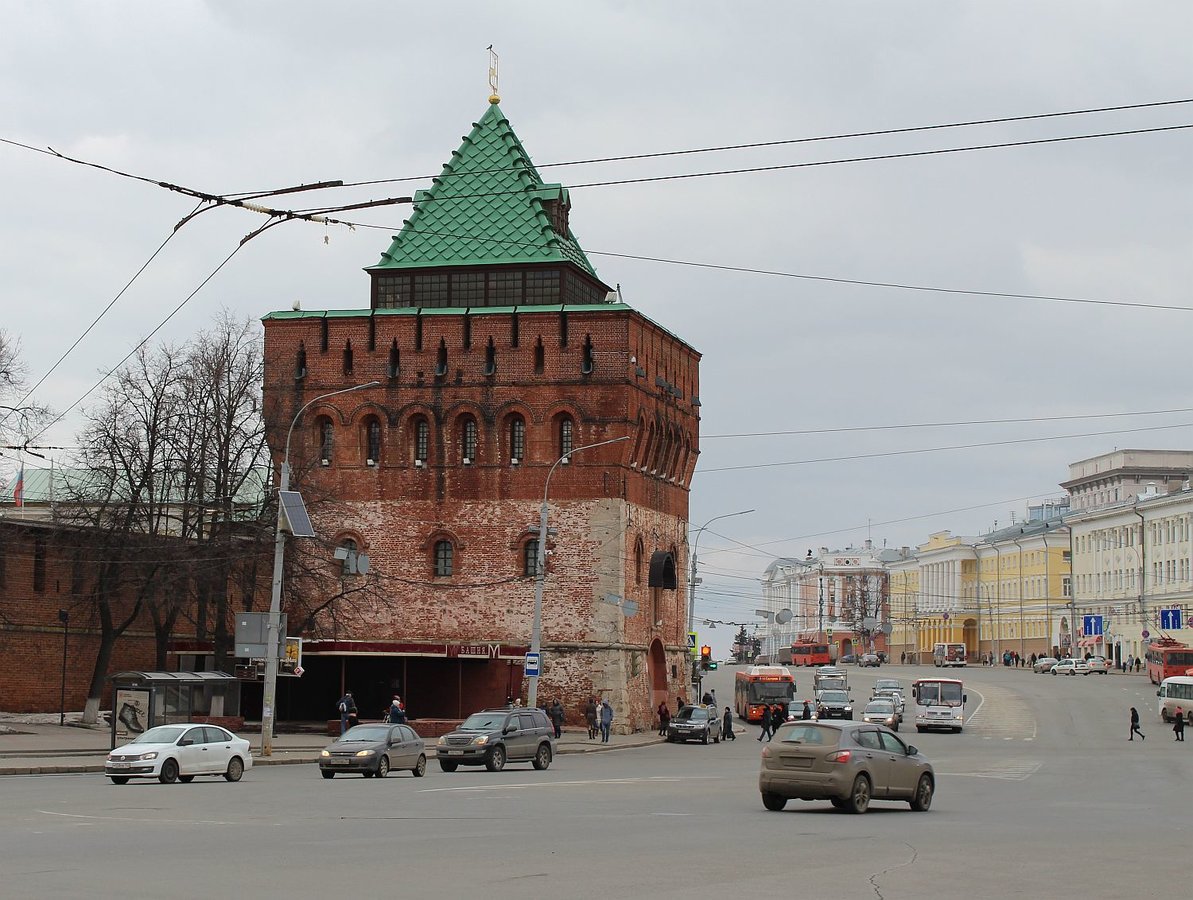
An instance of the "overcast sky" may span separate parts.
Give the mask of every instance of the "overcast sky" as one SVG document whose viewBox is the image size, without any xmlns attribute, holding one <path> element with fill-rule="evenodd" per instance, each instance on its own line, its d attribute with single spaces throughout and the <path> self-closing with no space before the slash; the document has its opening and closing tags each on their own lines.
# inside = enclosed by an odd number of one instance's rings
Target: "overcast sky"
<svg viewBox="0 0 1193 900">
<path fill-rule="evenodd" d="M 774 557 L 860 544 L 915 545 L 939 529 L 974 536 L 1023 514 L 1029 498 L 1058 496 L 1070 462 L 1120 447 L 1193 447 L 1188 341 L 1193 273 L 1193 132 L 1184 131 L 574 190 L 571 224 L 601 277 L 644 313 L 702 352 L 702 453 L 691 493 L 691 522 L 754 506 L 756 513 L 719 522 L 700 538 L 699 617 L 752 622 L 762 571 Z M 1193 98 L 1193 6 L 1179 2 L 687 3 L 587 2 L 582 3 L 46 2 L 0 0 L 0 137 L 219 194 L 335 179 L 349 181 L 434 175 L 487 106 L 487 45 L 500 52 L 502 108 L 546 179 L 580 183 L 852 158 L 1193 123 L 1193 104 L 605 164 L 546 167 L 549 162 L 812 137 Z M 2 326 L 19 339 L 33 379 L 40 378 L 194 206 L 185 196 L 0 144 Z M 251 242 L 158 333 L 182 341 L 224 307 L 253 318 L 300 301 L 306 309 L 368 307 L 367 275 L 409 208 L 356 214 L 383 231 L 286 224 Z M 195 289 L 262 219 L 234 210 L 210 212 L 187 224 L 38 391 L 39 399 L 63 411 Z M 862 281 L 1182 307 L 1164 310 L 898 289 L 627 260 L 609 252 Z M 297 198 L 302 207 L 410 193 L 425 179 Z M 72 412 L 37 442 L 72 447 L 80 418 Z M 1039 419 L 1033 422 L 908 428 L 892 426 Z M 729 629 L 710 632 L 720 656 L 728 647 Z"/>
</svg>

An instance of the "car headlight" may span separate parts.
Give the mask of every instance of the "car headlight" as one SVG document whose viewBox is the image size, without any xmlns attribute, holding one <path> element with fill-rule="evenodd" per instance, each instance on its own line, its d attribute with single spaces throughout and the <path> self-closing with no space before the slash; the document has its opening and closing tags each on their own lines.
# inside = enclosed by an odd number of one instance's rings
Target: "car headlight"
<svg viewBox="0 0 1193 900">
<path fill-rule="evenodd" d="M 448 742 L 446 736 L 440 736 L 437 741 L 437 745 L 446 745 Z"/>
<path fill-rule="evenodd" d="M 157 751 L 152 752 L 148 752 L 140 755 L 136 758 L 143 761 L 154 760 L 159 756 Z"/>
<path fill-rule="evenodd" d="M 323 749 L 321 752 L 321 757 L 322 757 L 326 758 L 331 756 L 331 754 L 327 749 Z"/>
<path fill-rule="evenodd" d="M 844 707 L 844 711 L 846 712 L 850 712 L 852 711 L 852 707 L 848 705 Z"/>
<path fill-rule="evenodd" d="M 488 742 L 489 736 L 487 735 L 479 735 L 472 739 L 472 743 L 476 745 L 483 745 Z"/>
<path fill-rule="evenodd" d="M 365 757 L 369 756 L 374 755 L 375 751 L 371 749 L 359 750 L 355 755 L 357 757 Z"/>
</svg>

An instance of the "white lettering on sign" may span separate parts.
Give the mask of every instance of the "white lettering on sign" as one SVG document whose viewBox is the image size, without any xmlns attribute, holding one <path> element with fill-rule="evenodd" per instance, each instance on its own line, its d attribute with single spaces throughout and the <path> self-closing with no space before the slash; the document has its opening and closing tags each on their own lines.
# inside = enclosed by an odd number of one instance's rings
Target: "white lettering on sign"
<svg viewBox="0 0 1193 900">
<path fill-rule="evenodd" d="M 500 644 L 463 644 L 453 647 L 455 653 L 450 655 L 454 655 L 460 657 L 494 659 L 498 658 L 500 649 Z"/>
</svg>

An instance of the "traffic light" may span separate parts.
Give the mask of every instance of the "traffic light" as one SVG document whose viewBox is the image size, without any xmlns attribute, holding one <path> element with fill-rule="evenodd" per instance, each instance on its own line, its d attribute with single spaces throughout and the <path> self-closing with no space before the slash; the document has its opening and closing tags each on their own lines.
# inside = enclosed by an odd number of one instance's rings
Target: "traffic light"
<svg viewBox="0 0 1193 900">
<path fill-rule="evenodd" d="M 711 656 L 711 648 L 708 644 L 701 647 L 701 668 L 704 670 L 708 670 L 712 667 Z"/>
</svg>

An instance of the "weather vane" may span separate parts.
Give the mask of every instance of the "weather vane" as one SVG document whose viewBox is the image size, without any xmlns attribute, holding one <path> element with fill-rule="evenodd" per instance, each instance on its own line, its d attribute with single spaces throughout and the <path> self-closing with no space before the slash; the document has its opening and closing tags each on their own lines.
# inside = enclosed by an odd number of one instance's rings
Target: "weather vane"
<svg viewBox="0 0 1193 900">
<path fill-rule="evenodd" d="M 493 45 L 489 45 L 487 49 L 489 53 L 489 68 L 488 77 L 491 94 L 489 100 L 491 104 L 496 104 L 501 100 L 498 91 L 499 61 L 498 54 L 493 50 Z"/>
</svg>

